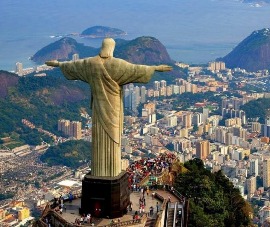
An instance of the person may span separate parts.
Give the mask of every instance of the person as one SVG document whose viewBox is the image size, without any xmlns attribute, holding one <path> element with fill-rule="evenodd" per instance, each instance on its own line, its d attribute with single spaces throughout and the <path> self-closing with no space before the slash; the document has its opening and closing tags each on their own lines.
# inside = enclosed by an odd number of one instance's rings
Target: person
<svg viewBox="0 0 270 227">
<path fill-rule="evenodd" d="M 89 212 L 86 217 L 87 217 L 87 223 L 90 223 L 91 221 L 91 214 Z"/>
<path fill-rule="evenodd" d="M 132 201 L 130 201 L 129 206 L 129 211 L 132 211 Z"/>
<path fill-rule="evenodd" d="M 154 209 L 152 205 L 150 208 L 150 216 L 154 215 L 153 214 Z"/>
<path fill-rule="evenodd" d="M 121 173 L 121 136 L 123 125 L 123 85 L 131 83 L 148 83 L 155 71 L 163 72 L 172 70 L 172 66 L 164 65 L 152 66 L 132 64 L 124 60 L 118 58 L 114 58 L 113 54 L 115 46 L 115 40 L 106 37 L 103 41 L 101 50 L 98 56 L 82 59 L 75 61 L 59 62 L 55 60 L 46 62 L 47 66 L 60 67 L 66 79 L 75 80 L 80 80 L 89 84 L 91 88 L 92 98 L 92 158 L 91 175 L 96 176 L 115 177 Z"/>
</svg>

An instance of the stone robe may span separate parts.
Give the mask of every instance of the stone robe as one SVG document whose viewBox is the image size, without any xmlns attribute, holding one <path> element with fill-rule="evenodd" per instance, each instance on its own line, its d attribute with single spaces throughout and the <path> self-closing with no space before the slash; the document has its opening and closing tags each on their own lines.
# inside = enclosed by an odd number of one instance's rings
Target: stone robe
<svg viewBox="0 0 270 227">
<path fill-rule="evenodd" d="M 90 85 L 92 94 L 92 139 L 92 154 L 91 175 L 96 176 L 113 177 L 119 175 L 121 172 L 121 136 L 123 125 L 123 109 L 122 86 L 129 83 L 147 83 L 151 78 L 155 70 L 155 66 L 138 65 L 132 64 L 120 59 L 112 57 L 106 58 L 102 58 L 99 56 L 75 61 L 63 62 L 59 65 L 66 78 L 72 80 L 82 80 Z"/>
</svg>

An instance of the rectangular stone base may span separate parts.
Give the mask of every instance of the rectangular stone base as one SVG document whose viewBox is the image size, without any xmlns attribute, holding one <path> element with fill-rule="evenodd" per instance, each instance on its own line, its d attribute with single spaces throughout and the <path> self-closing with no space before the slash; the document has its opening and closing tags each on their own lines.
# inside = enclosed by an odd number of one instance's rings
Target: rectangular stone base
<svg viewBox="0 0 270 227">
<path fill-rule="evenodd" d="M 130 192 L 128 186 L 128 174 L 123 171 L 118 176 L 114 177 L 98 177 L 87 174 L 84 178 L 82 182 L 82 193 L 80 213 L 87 215 L 89 212 L 93 217 L 106 218 L 113 218 L 122 217 L 126 213 L 128 204 L 130 203 Z"/>
</svg>

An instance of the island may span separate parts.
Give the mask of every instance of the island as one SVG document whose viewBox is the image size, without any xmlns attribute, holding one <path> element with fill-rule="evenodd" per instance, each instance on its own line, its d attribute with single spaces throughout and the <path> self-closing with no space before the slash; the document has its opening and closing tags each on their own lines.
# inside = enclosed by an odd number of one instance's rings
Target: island
<svg viewBox="0 0 270 227">
<path fill-rule="evenodd" d="M 120 30 L 120 29 L 103 26 L 92 26 L 94 27 L 90 27 L 84 30 L 81 34 L 82 37 L 95 38 L 116 37 L 119 36 L 127 35 L 127 32 Z"/>
</svg>

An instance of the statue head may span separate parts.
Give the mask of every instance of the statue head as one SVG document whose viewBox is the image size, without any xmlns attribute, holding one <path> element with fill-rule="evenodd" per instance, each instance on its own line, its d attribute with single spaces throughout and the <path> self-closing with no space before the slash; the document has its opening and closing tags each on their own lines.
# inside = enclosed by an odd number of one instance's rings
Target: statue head
<svg viewBox="0 0 270 227">
<path fill-rule="evenodd" d="M 105 58 L 109 57 L 113 57 L 113 54 L 115 46 L 115 41 L 111 38 L 105 38 L 102 43 L 102 45 L 100 53 L 99 52 L 100 57 Z"/>
</svg>

